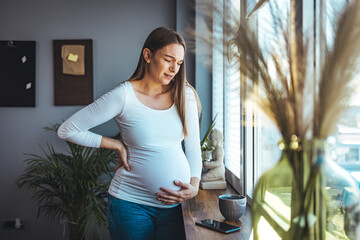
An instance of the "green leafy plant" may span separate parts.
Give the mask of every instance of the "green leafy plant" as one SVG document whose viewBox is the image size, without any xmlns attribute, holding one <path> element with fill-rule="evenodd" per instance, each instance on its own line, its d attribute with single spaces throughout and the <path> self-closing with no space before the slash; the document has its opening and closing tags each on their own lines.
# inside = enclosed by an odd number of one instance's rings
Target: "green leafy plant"
<svg viewBox="0 0 360 240">
<path fill-rule="evenodd" d="M 32 198 L 37 200 L 39 205 L 37 217 L 42 214 L 54 221 L 66 220 L 68 224 L 70 232 L 70 239 L 102 239 L 105 235 L 107 221 L 106 217 L 107 193 L 114 165 L 117 161 L 117 157 L 115 152 L 107 149 L 97 149 L 81 146 L 67 141 L 70 155 L 66 155 L 61 153 L 56 153 L 52 145 L 47 144 L 47 150 L 42 149 L 44 156 L 33 154 L 25 154 L 30 157 L 24 160 L 26 167 L 25 171 L 17 180 L 18 187 L 34 191 Z M 59 125 L 57 124 L 51 127 L 45 127 L 44 130 L 56 132 Z"/>
<path fill-rule="evenodd" d="M 204 137 L 203 138 L 200 143 L 201 149 L 201 151 L 214 151 L 215 149 L 215 148 L 211 142 L 209 137 L 211 132 L 213 129 L 214 128 L 217 116 L 217 114 L 216 114 L 209 127 L 206 132 Z M 201 129 L 202 115 L 203 117 L 203 112 L 201 109 L 199 120 L 199 125 Z"/>
</svg>

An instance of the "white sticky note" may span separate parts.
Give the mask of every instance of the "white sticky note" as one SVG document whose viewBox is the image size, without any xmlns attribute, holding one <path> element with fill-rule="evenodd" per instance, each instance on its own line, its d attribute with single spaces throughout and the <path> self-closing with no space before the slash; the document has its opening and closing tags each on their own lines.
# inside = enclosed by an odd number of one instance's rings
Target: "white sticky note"
<svg viewBox="0 0 360 240">
<path fill-rule="evenodd" d="M 26 89 L 30 89 L 31 87 L 31 83 L 27 83 L 26 85 Z"/>
<path fill-rule="evenodd" d="M 26 56 L 23 56 L 22 58 L 22 62 L 25 63 L 27 61 Z"/>
</svg>

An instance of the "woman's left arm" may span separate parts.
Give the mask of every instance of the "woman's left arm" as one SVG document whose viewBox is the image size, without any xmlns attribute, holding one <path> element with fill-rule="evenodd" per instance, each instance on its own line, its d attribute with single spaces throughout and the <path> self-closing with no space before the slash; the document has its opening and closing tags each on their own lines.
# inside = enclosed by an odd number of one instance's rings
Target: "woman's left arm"
<svg viewBox="0 0 360 240">
<path fill-rule="evenodd" d="M 198 115 L 197 103 L 195 95 L 191 88 L 187 87 L 186 90 L 186 119 L 188 136 L 184 139 L 185 149 L 185 154 L 189 163 L 191 174 L 191 178 L 190 183 L 186 183 L 176 180 L 175 179 L 174 184 L 181 187 L 180 191 L 175 191 L 165 188 L 161 188 L 159 189 L 166 193 L 157 193 L 158 199 L 164 203 L 169 205 L 178 204 L 182 202 L 192 198 L 196 196 L 198 192 L 200 179 L 201 178 L 202 164 L 200 144 L 199 120 Z"/>
</svg>

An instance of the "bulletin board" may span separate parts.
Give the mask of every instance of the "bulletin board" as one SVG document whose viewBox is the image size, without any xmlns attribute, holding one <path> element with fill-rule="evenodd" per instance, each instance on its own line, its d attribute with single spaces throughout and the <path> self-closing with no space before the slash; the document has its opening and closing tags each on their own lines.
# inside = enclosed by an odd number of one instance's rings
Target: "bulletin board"
<svg viewBox="0 0 360 240">
<path fill-rule="evenodd" d="M 0 41 L 0 107 L 35 107 L 35 73 L 36 55 L 35 57 L 36 49 L 36 41 Z"/>
<path fill-rule="evenodd" d="M 54 71 L 54 83 L 55 105 L 57 106 L 72 105 L 89 105 L 93 100 L 93 58 L 92 39 L 85 39 L 83 40 L 54 40 L 53 43 Z"/>
</svg>

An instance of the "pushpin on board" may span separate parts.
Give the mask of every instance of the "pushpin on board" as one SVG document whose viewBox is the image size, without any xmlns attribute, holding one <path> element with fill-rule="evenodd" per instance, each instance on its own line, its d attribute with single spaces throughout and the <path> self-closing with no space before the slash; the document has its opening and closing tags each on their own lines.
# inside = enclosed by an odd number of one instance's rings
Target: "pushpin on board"
<svg viewBox="0 0 360 240">
<path fill-rule="evenodd" d="M 67 60 L 73 62 L 77 62 L 79 55 L 77 54 L 70 53 L 67 58 Z"/>
</svg>

